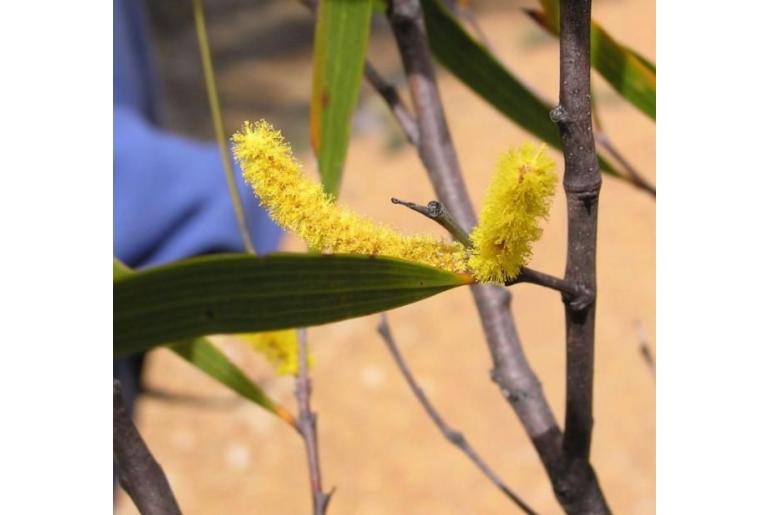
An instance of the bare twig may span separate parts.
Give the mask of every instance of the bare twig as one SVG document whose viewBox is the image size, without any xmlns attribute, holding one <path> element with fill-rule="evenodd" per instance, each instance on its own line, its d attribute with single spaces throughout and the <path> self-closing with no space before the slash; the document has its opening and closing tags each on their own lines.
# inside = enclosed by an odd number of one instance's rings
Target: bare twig
<svg viewBox="0 0 770 515">
<path fill-rule="evenodd" d="M 405 206 L 435 221 L 443 227 L 458 241 L 468 248 L 473 247 L 468 232 L 463 229 L 445 207 L 439 201 L 430 201 L 426 207 L 412 202 L 402 200 L 395 198 L 391 198 L 392 203 Z"/>
<path fill-rule="evenodd" d="M 397 121 L 401 127 L 408 141 L 415 146 L 419 145 L 419 134 L 417 125 L 413 116 L 401 99 L 396 88 L 382 77 L 368 60 L 365 63 L 365 76 L 370 84 L 380 95 L 389 107 Z"/>
<path fill-rule="evenodd" d="M 554 276 L 525 267 L 521 267 L 520 274 L 506 282 L 506 286 L 522 283 L 531 283 L 552 289 L 561 292 L 565 299 L 580 309 L 592 301 L 592 292 L 581 287 Z M 457 240 L 467 247 L 473 247 L 468 233 L 462 229 L 446 208 L 439 201 L 432 201 L 426 206 L 394 198 L 390 198 L 393 203 L 407 207 L 437 222 L 443 227 Z"/>
<path fill-rule="evenodd" d="M 325 513 L 333 491 L 327 494 L 323 491 L 318 448 L 317 429 L 317 416 L 311 409 L 310 401 L 312 386 L 308 373 L 307 352 L 307 339 L 306 328 L 298 329 L 299 361 L 299 372 L 296 377 L 295 392 L 298 405 L 297 429 L 304 440 L 309 471 L 314 515 L 321 515 Z"/>
<path fill-rule="evenodd" d="M 551 113 L 551 118 L 558 125 L 563 145 L 565 163 L 564 186 L 567 198 L 568 232 L 568 246 L 565 279 L 590 291 L 596 292 L 596 239 L 598 198 L 602 180 L 596 152 L 592 129 L 590 85 L 590 42 L 591 0 L 560 0 L 560 103 Z M 565 426 L 562 449 L 562 462 L 556 494 L 567 513 L 610 513 L 589 460 L 593 420 L 593 398 L 595 297 L 585 306 L 574 306 L 565 301 L 567 366 Z"/>
<path fill-rule="evenodd" d="M 113 379 L 113 458 L 117 466 L 119 481 L 142 515 L 176 515 L 181 513 L 164 472 L 149 450 L 133 422 L 125 406 L 119 381 Z"/>
<path fill-rule="evenodd" d="M 592 303 L 594 299 L 593 292 L 581 285 L 526 267 L 522 267 L 518 275 L 514 278 L 509 280 L 504 284 L 511 285 L 521 283 L 527 283 L 534 284 L 558 291 L 562 294 L 562 298 L 564 302 L 569 304 L 576 309 L 583 309 Z"/>
<path fill-rule="evenodd" d="M 482 29 L 468 1 L 462 6 L 457 0 L 449 0 L 448 5 L 455 15 L 464 20 L 472 28 L 479 40 L 486 48 L 490 53 L 494 54 L 494 50 L 490 41 Z"/>
<path fill-rule="evenodd" d="M 399 369 L 406 380 L 410 388 L 428 415 L 446 439 L 464 453 L 482 472 L 496 486 L 524 512 L 531 515 L 536 513 L 499 478 L 481 458 L 461 433 L 447 425 L 415 380 L 408 366 L 400 352 L 392 335 L 386 315 L 383 313 L 378 327 L 378 331 L 393 357 Z"/>
<path fill-rule="evenodd" d="M 642 176 L 634 166 L 626 159 L 612 142 L 608 133 L 604 129 L 598 111 L 595 97 L 592 93 L 591 101 L 595 130 L 595 136 L 596 144 L 601 146 L 618 162 L 628 175 L 628 180 L 634 185 L 656 197 L 656 190 L 655 186 Z"/>
<path fill-rule="evenodd" d="M 641 321 L 636 322 L 639 341 L 639 350 L 653 377 L 654 378 L 656 374 L 656 363 L 649 344 L 647 333 Z"/>
<path fill-rule="evenodd" d="M 411 95 L 416 110 L 420 137 L 419 154 L 439 198 L 451 211 L 465 231 L 476 225 L 476 217 L 464 183 L 441 103 L 427 40 L 422 12 L 418 0 L 394 0 L 389 8 L 388 15 L 409 81 Z M 532 371 L 524 353 L 510 309 L 511 295 L 506 289 L 485 285 L 473 285 L 472 290 L 494 364 L 492 377 L 519 418 L 532 441 L 554 484 L 557 485 L 561 454 L 561 432 L 545 398 L 539 381 Z"/>
</svg>

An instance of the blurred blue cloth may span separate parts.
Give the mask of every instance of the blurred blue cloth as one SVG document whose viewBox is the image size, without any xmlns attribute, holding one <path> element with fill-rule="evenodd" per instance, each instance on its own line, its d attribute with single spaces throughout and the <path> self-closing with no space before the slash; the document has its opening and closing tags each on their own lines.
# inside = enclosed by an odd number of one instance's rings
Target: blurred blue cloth
<svg viewBox="0 0 770 515">
<path fill-rule="evenodd" d="M 229 194 L 220 154 L 217 145 L 197 142 L 168 133 L 153 126 L 132 108 L 115 106 L 113 125 L 113 251 L 116 256 L 130 266 L 137 267 L 157 264 L 206 253 L 244 250 Z M 240 195 L 253 241 L 258 252 L 272 251 L 278 246 L 281 232 L 260 207 L 251 189 L 242 179 L 236 166 Z"/>
<path fill-rule="evenodd" d="M 113 31 L 113 254 L 131 267 L 140 267 L 162 263 L 200 254 L 244 250 L 230 198 L 218 146 L 174 135 L 158 127 L 157 89 L 152 66 L 144 5 L 136 0 L 114 0 Z M 279 243 L 281 232 L 260 207 L 249 186 L 245 184 L 236 165 L 236 178 L 252 240 L 258 252 L 273 251 Z"/>
</svg>

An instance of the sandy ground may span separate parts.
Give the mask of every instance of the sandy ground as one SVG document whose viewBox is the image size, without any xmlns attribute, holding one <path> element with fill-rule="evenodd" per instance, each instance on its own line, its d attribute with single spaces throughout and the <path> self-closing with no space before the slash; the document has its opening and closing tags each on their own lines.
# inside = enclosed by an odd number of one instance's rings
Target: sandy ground
<svg viewBox="0 0 770 515">
<path fill-rule="evenodd" d="M 329 514 L 484 514 L 517 512 L 516 508 L 458 451 L 444 441 L 411 395 L 375 331 L 377 317 L 373 316 L 310 329 L 315 387 L 313 403 L 320 416 L 320 448 L 325 486 L 336 487 Z M 594 444 L 591 457 L 614 512 L 644 515 L 655 511 L 655 380 L 639 354 L 639 323 L 655 345 L 655 203 L 650 197 L 615 179 L 605 178 L 600 202 Z M 192 403 L 147 397 L 138 403 L 139 427 L 166 472 L 186 514 L 309 513 L 310 499 L 302 441 L 280 420 L 245 402 L 163 349 L 151 353 L 145 382 L 154 389 L 202 399 Z M 458 427 L 497 472 L 540 513 L 560 513 L 543 470 L 518 421 L 488 376 L 491 363 L 469 291 L 460 288 L 390 313 L 393 331 L 423 387 L 450 424 Z M 308 168 L 306 98 L 310 89 L 309 28 L 305 13 L 288 2 L 267 6 L 256 16 L 222 15 L 211 23 L 215 53 L 228 126 L 233 130 L 245 119 L 269 117 L 286 131 Z M 341 199 L 356 209 L 408 231 L 422 231 L 444 236 L 439 228 L 388 201 L 391 195 L 426 203 L 434 194 L 414 151 L 402 141 L 378 98 L 365 85 L 360 110 L 357 114 Z M 498 155 L 510 145 L 531 139 L 445 72 L 441 74 L 441 91 L 471 196 L 479 206 Z M 514 286 L 514 313 L 529 359 L 559 420 L 564 412 L 564 333 L 561 301 L 555 293 L 526 285 Z M 558 45 L 510 5 L 480 11 L 480 23 L 504 62 L 551 99 L 557 96 Z M 188 134 L 208 135 L 205 107 L 191 33 L 185 26 L 160 39 L 160 56 L 177 66 L 166 69 L 169 125 Z M 601 79 L 595 79 L 601 116 L 615 142 L 648 178 L 655 179 L 655 125 L 612 92 Z M 641 0 L 596 1 L 595 16 L 616 37 L 655 60 L 655 3 Z M 532 266 L 556 274 L 562 273 L 565 259 L 565 201 L 559 191 L 542 240 L 537 244 Z M 291 378 L 276 378 L 264 361 L 233 341 L 222 337 L 222 348 L 277 400 L 294 410 Z M 386 73 L 397 79 L 398 59 L 388 33 L 375 30 L 369 56 Z M 249 38 L 282 19 L 288 50 L 266 35 L 253 42 Z M 136 513 L 129 500 L 121 496 L 116 513 Z M 237 54 L 237 48 L 268 44 L 266 52 Z M 288 237 L 284 248 L 301 250 L 301 243 Z M 187 90 L 174 86 L 186 81 L 195 85 Z"/>
</svg>

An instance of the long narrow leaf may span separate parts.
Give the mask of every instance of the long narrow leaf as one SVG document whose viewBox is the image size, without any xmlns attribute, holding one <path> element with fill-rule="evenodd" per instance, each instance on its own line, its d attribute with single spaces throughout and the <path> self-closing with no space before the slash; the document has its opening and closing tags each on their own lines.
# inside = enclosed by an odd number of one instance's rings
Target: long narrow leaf
<svg viewBox="0 0 770 515">
<path fill-rule="evenodd" d="M 352 115 L 358 100 L 368 40 L 372 9 L 372 0 L 320 0 L 317 7 L 314 46 L 313 78 L 310 115 L 311 129 L 311 143 L 317 155 L 320 175 L 325 190 L 335 196 L 338 192 L 349 140 Z"/>
<path fill-rule="evenodd" d="M 374 313 L 415 302 L 452 288 L 472 282 L 472 278 L 419 264 L 390 258 L 354 255 L 277 254 L 260 257 L 241 254 L 223 254 L 191 259 L 139 272 L 114 280 L 114 354 L 119 357 L 170 342 L 211 334 L 253 332 L 316 325 Z"/>
<path fill-rule="evenodd" d="M 561 148 L 561 140 L 556 126 L 549 118 L 550 107 L 545 104 L 501 64 L 490 52 L 471 37 L 456 19 L 439 0 L 422 0 L 428 34 L 432 52 L 441 63 L 459 79 L 504 115 L 523 128 L 556 148 Z M 599 162 L 603 171 L 611 175 L 620 176 L 616 169 L 600 154 Z"/>
<path fill-rule="evenodd" d="M 268 397 L 259 386 L 249 379 L 246 375 L 206 338 L 202 337 L 168 345 L 171 350 L 197 368 L 233 391 L 279 417 L 290 424 L 294 425 L 294 418 L 287 410 Z M 128 277 L 135 272 L 117 259 L 113 259 L 113 278 L 118 279 Z"/>
<path fill-rule="evenodd" d="M 640 110 L 654 120 L 656 116 L 656 84 L 655 65 L 633 50 L 618 42 L 596 22 L 591 22 L 591 63 L 593 68 L 602 75 L 617 92 Z M 553 35 L 559 35 L 559 0 L 540 0 L 543 12 L 526 11 L 536 22 Z"/>
<path fill-rule="evenodd" d="M 265 394 L 261 388 L 253 382 L 215 346 L 206 338 L 202 337 L 170 345 L 169 348 L 179 356 L 220 383 L 228 387 L 243 397 L 273 413 L 290 424 L 294 425 L 294 417 L 284 408 L 276 403 Z"/>
</svg>

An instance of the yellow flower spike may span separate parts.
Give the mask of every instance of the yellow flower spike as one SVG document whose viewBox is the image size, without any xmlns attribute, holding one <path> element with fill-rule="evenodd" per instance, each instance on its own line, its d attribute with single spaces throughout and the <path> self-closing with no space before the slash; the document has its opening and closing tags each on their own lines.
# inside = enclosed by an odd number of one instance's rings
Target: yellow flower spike
<svg viewBox="0 0 770 515">
<path fill-rule="evenodd" d="M 296 375 L 299 371 L 298 337 L 295 328 L 286 330 L 256 333 L 239 334 L 239 338 L 246 342 L 252 349 L 264 355 L 271 364 L 275 367 L 276 371 L 279 375 Z M 308 365 L 312 364 L 312 358 L 308 357 Z"/>
<path fill-rule="evenodd" d="M 250 184 L 261 202 L 276 223 L 298 235 L 312 248 L 341 253 L 370 254 L 407 259 L 458 273 L 467 272 L 466 251 L 460 243 L 445 243 L 424 235 L 403 235 L 389 227 L 381 225 L 346 208 L 334 203 L 329 195 L 325 194 L 320 184 L 306 177 L 280 132 L 264 120 L 256 123 L 246 122 L 241 131 L 233 135 L 234 153 L 241 166 L 245 180 Z"/>
<path fill-rule="evenodd" d="M 554 161 L 545 154 L 545 144 L 538 148 L 530 144 L 523 144 L 517 149 L 513 149 L 503 155 L 499 161 L 482 210 L 479 224 L 471 234 L 473 252 L 468 264 L 478 281 L 502 284 L 506 279 L 515 277 L 530 257 L 532 243 L 541 237 L 542 230 L 539 226 L 539 220 L 547 217 L 557 181 Z"/>
</svg>

